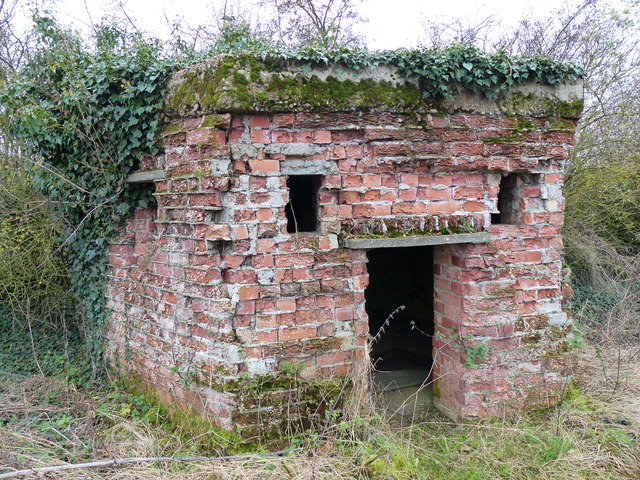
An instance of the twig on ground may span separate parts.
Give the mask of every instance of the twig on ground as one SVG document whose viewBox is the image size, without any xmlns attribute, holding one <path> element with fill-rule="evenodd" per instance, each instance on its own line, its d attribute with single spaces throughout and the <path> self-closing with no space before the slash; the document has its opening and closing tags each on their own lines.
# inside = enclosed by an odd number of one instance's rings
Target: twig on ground
<svg viewBox="0 0 640 480">
<path fill-rule="evenodd" d="M 31 474 L 49 472 L 78 469 L 115 466 L 134 463 L 163 462 L 195 462 L 199 461 L 210 462 L 241 459 L 258 458 L 265 456 L 279 456 L 299 450 L 294 448 L 261 454 L 248 454 L 227 456 L 209 457 L 136 457 L 113 459 L 76 464 L 70 464 L 33 468 L 0 474 L 0 479 L 13 478 Z"/>
</svg>

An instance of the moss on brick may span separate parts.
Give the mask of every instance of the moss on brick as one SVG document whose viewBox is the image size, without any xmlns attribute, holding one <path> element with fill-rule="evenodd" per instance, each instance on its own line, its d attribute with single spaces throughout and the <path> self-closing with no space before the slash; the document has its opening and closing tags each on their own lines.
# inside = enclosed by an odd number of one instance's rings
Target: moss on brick
<svg viewBox="0 0 640 480">
<path fill-rule="evenodd" d="M 176 123 L 165 126 L 164 128 L 160 134 L 160 137 L 164 137 L 178 133 L 183 131 L 180 123 Z"/>
<path fill-rule="evenodd" d="M 532 332 L 528 333 L 521 338 L 521 345 L 529 347 L 535 347 L 539 345 L 543 338 L 543 334 L 540 332 Z"/>
<path fill-rule="evenodd" d="M 215 127 L 220 125 L 226 122 L 226 119 L 221 115 L 212 114 L 205 116 L 202 123 L 199 128 L 206 128 Z"/>
<path fill-rule="evenodd" d="M 501 109 L 507 115 L 554 116 L 571 119 L 575 119 L 579 118 L 584 107 L 584 103 L 583 99 L 578 99 L 569 101 L 553 98 L 543 97 L 531 94 L 525 94 L 516 92 L 509 95 L 504 99 L 498 102 Z"/>
<path fill-rule="evenodd" d="M 549 125 L 549 130 L 569 131 L 574 132 L 576 127 L 575 120 L 556 117 L 557 116 L 553 116 L 548 119 Z"/>
<path fill-rule="evenodd" d="M 327 112 L 363 110 L 374 111 L 434 113 L 446 114 L 444 99 L 431 97 L 413 79 L 392 83 L 376 76 L 373 68 L 370 78 L 351 72 L 343 67 L 335 66 L 312 71 L 301 61 L 271 57 L 262 58 L 248 54 L 234 57 L 223 56 L 201 64 L 180 73 L 165 102 L 165 113 L 171 114 L 229 112 Z M 531 94 L 516 93 L 498 98 L 497 103 L 506 115 L 551 115 L 568 118 L 577 118 L 582 110 L 583 100 L 568 101 Z"/>
<path fill-rule="evenodd" d="M 129 392 L 138 395 L 142 395 L 152 407 L 146 415 L 152 422 L 160 426 L 165 430 L 192 440 L 197 438 L 199 447 L 204 450 L 217 454 L 223 453 L 230 454 L 255 451 L 258 445 L 246 441 L 241 437 L 218 426 L 207 420 L 198 411 L 188 411 L 170 404 L 160 398 L 158 391 L 140 376 L 134 373 L 128 373 L 126 377 L 121 377 L 121 382 Z"/>
<path fill-rule="evenodd" d="M 497 298 L 510 297 L 514 297 L 517 293 L 515 288 L 513 287 L 506 287 L 504 288 L 503 288 L 488 292 L 488 296 L 491 297 Z"/>
<path fill-rule="evenodd" d="M 343 383 L 347 380 L 333 381 L 315 381 L 302 379 L 299 375 L 279 374 L 269 377 L 261 377 L 252 379 L 241 384 L 241 388 L 238 394 L 239 408 L 232 418 L 241 436 L 246 439 L 259 438 L 262 443 L 279 445 L 287 441 L 286 434 L 292 425 L 297 430 L 318 426 L 320 421 L 324 420 L 326 412 L 331 411 L 339 413 L 342 394 L 350 387 Z"/>
<path fill-rule="evenodd" d="M 535 130 L 535 124 L 529 120 L 525 119 L 519 119 L 515 127 L 513 128 L 518 132 L 523 132 Z"/>
<path fill-rule="evenodd" d="M 515 331 L 535 330 L 539 330 L 545 328 L 549 326 L 549 315 L 539 314 L 541 315 L 532 315 L 522 316 L 517 319 L 515 323 Z"/>
<path fill-rule="evenodd" d="M 520 145 L 524 143 L 523 140 L 518 136 L 509 135 L 505 136 L 494 136 L 483 139 L 483 143 L 488 144 L 513 144 Z"/>
</svg>

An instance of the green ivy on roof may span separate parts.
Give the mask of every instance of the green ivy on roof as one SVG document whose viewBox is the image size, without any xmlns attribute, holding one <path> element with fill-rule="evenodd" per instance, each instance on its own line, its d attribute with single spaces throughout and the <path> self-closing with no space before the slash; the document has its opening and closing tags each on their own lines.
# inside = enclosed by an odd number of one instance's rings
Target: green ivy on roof
<svg viewBox="0 0 640 480">
<path fill-rule="evenodd" d="M 356 72 L 382 65 L 396 67 L 403 76 L 419 78 L 424 97 L 442 97 L 449 98 L 453 96 L 457 85 L 483 93 L 490 99 L 497 93 L 507 91 L 513 86 L 528 82 L 537 82 L 548 85 L 553 85 L 567 80 L 574 81 L 585 76 L 586 71 L 580 66 L 571 62 L 562 62 L 543 56 L 510 56 L 501 50 L 493 54 L 486 53 L 472 46 L 458 45 L 443 49 L 422 49 L 410 50 L 406 49 L 371 51 L 364 49 L 348 49 L 328 50 L 306 47 L 289 50 L 265 49 L 247 53 L 264 59 L 268 58 L 295 61 L 306 67 L 336 65 Z"/>
</svg>

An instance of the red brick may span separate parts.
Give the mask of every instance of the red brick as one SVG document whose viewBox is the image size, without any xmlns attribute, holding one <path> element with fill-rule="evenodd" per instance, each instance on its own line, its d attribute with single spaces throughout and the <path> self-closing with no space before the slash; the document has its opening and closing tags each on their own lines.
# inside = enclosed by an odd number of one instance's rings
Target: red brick
<svg viewBox="0 0 640 480">
<path fill-rule="evenodd" d="M 435 203 L 430 203 L 428 206 L 428 213 L 433 215 L 446 214 L 450 214 L 460 210 L 460 204 L 457 202 L 439 202 Z"/>
<path fill-rule="evenodd" d="M 186 141 L 187 145 L 212 144 L 224 144 L 226 141 L 226 132 L 215 128 L 204 128 L 196 130 L 188 131 L 186 135 Z"/>
<path fill-rule="evenodd" d="M 204 270 L 190 269 L 185 269 L 185 278 L 187 281 L 201 283 L 209 283 L 215 281 L 219 281 L 222 279 L 219 271 L 211 269 Z"/>
<path fill-rule="evenodd" d="M 321 366 L 331 365 L 338 364 L 343 364 L 351 361 L 353 356 L 352 351 L 337 351 L 316 356 L 316 363 Z"/>
<path fill-rule="evenodd" d="M 296 309 L 296 300 L 294 299 L 282 299 L 284 300 L 280 300 L 276 301 L 276 308 L 281 311 L 295 311 Z"/>
<path fill-rule="evenodd" d="M 345 147 L 345 152 L 346 158 L 356 159 L 363 158 L 364 154 L 364 149 L 362 145 L 348 145 L 346 146 Z"/>
<path fill-rule="evenodd" d="M 256 213 L 256 217 L 259 221 L 264 222 L 268 222 L 273 220 L 273 210 L 270 208 L 259 208 Z"/>
<path fill-rule="evenodd" d="M 293 135 L 292 132 L 284 131 L 272 131 L 271 134 L 271 138 L 274 143 L 290 143 L 294 141 Z"/>
<path fill-rule="evenodd" d="M 260 173 L 272 173 L 280 171 L 280 162 L 277 160 L 269 160 L 266 159 L 262 160 L 249 160 L 249 165 L 251 169 L 251 172 L 255 174 Z"/>
<path fill-rule="evenodd" d="M 442 200 L 451 200 L 451 190 L 448 188 L 443 189 L 423 188 L 419 188 L 417 192 L 417 198 L 421 200 L 435 201 Z"/>
<path fill-rule="evenodd" d="M 256 342 L 262 344 L 269 343 L 273 343 L 278 341 L 278 332 L 275 328 L 274 330 L 256 332 Z"/>
<path fill-rule="evenodd" d="M 513 256 L 515 262 L 521 262 L 525 263 L 530 262 L 541 262 L 541 252 L 537 251 L 530 251 L 528 252 L 516 252 Z"/>
<path fill-rule="evenodd" d="M 331 132 L 327 130 L 320 130 L 313 132 L 313 143 L 322 144 L 327 144 L 331 143 Z"/>
<path fill-rule="evenodd" d="M 251 143 L 266 144 L 272 143 L 271 142 L 270 130 L 251 130 L 250 135 Z"/>
<path fill-rule="evenodd" d="M 224 281 L 228 283 L 243 284 L 253 284 L 257 283 L 257 275 L 255 271 L 251 270 L 236 270 L 230 269 L 225 271 L 223 277 Z"/>
<path fill-rule="evenodd" d="M 269 116 L 265 115 L 257 115 L 253 114 L 249 116 L 249 124 L 252 129 L 256 128 L 267 129 L 269 128 Z"/>
<path fill-rule="evenodd" d="M 363 183 L 363 177 L 356 175 L 351 175 L 347 176 L 343 176 L 342 183 L 343 188 L 360 188 Z M 340 192 L 340 196 L 346 195 L 350 195 L 354 200 L 359 201 L 363 193 L 357 192 Z"/>
<path fill-rule="evenodd" d="M 240 300 L 254 300 L 259 298 L 258 291 L 259 291 L 257 286 L 240 286 L 238 290 L 238 295 Z"/>
<path fill-rule="evenodd" d="M 405 129 L 389 128 L 367 128 L 365 135 L 365 141 L 386 140 L 400 140 L 404 139 L 405 135 Z"/>
<path fill-rule="evenodd" d="M 313 142 L 326 146 L 326 156 L 317 157 L 338 166 L 338 172 L 325 176 L 318 198 L 320 233 L 287 234 L 284 207 L 288 197 L 285 176 L 279 176 L 282 153 L 266 157 L 263 148 L 252 158 L 234 159 L 225 175 L 213 174 L 230 156 L 223 129 L 197 129 L 203 117 L 171 121 L 186 131 L 161 139 L 163 149 L 185 148 L 143 160 L 144 168 L 165 168 L 168 180 L 158 183 L 158 229 L 151 209 L 137 212 L 120 239 L 110 250 L 111 273 L 107 291 L 113 310 L 113 352 L 121 351 L 127 337 L 134 352 L 126 368 L 137 364 L 149 371 L 149 380 L 169 391 L 175 403 L 199 402 L 195 393 L 181 390 L 164 364 L 171 365 L 171 343 L 187 355 L 203 355 L 203 377 L 222 366 L 221 376 L 235 378 L 253 365 L 242 357 L 225 366 L 225 349 L 238 344 L 257 367 L 275 368 L 284 360 L 303 363 L 309 377 L 347 373 L 354 361 L 364 357 L 369 328 L 363 295 L 369 281 L 366 252 L 330 248 L 341 234 L 365 235 L 384 229 L 454 225 L 462 211 L 480 227 L 484 225 L 488 202 L 497 200 L 501 173 L 539 171 L 539 184 L 523 186 L 521 225 L 488 225 L 492 241 L 486 244 L 443 246 L 434 250 L 434 323 L 437 331 L 455 327 L 461 336 L 471 335 L 490 346 L 490 357 L 475 370 L 464 367 L 464 357 L 449 342 L 433 339 L 438 352 L 437 373 L 447 378 L 441 382 L 440 400 L 462 415 L 485 415 L 498 412 L 505 401 L 524 406 L 527 388 L 548 385 L 535 396 L 543 403 L 557 397 L 556 381 L 549 379 L 565 368 L 561 361 L 535 362 L 536 349 L 519 348 L 514 326 L 519 315 L 535 315 L 540 305 L 556 305 L 560 300 L 560 251 L 563 201 L 558 203 L 558 211 L 540 210 L 541 185 L 562 185 L 563 163 L 574 137 L 567 131 L 544 132 L 548 118 L 530 118 L 537 130 L 523 134 L 523 146 L 485 143 L 490 137 L 510 135 L 519 119 L 460 112 L 443 118 L 424 115 L 427 128 L 404 127 L 415 115 L 367 111 L 336 113 L 239 114 L 231 116 L 230 141 L 239 141 L 249 131 L 255 143 Z M 219 414 L 233 428 L 231 406 L 218 407 L 217 397 L 211 400 L 210 415 Z M 348 342 L 325 344 L 323 339 L 354 331 Z M 207 211 L 210 206 L 225 207 L 220 213 Z M 130 332 L 118 324 L 129 318 Z M 538 166 L 537 156 L 552 159 Z"/>
<path fill-rule="evenodd" d="M 278 330 L 278 339 L 281 341 L 287 341 L 298 340 L 315 337 L 317 334 L 317 329 L 309 327 L 294 327 L 292 328 L 286 328 Z"/>
<path fill-rule="evenodd" d="M 483 202 L 473 201 L 467 201 L 462 203 L 462 209 L 466 212 L 480 212 L 487 211 L 487 206 L 482 203 Z"/>
<path fill-rule="evenodd" d="M 460 144 L 451 144 L 451 151 L 452 155 L 457 156 L 483 156 L 485 152 L 485 145 L 481 143 L 464 143 Z"/>
<path fill-rule="evenodd" d="M 217 225 L 212 225 L 208 226 L 204 234 L 205 238 L 215 240 L 219 239 L 226 240 L 231 240 L 231 229 L 229 225 L 221 224 Z"/>
<path fill-rule="evenodd" d="M 392 205 L 391 212 L 394 215 L 418 215 L 426 213 L 427 209 L 426 204 L 422 203 L 410 202 L 406 202 L 404 203 L 399 203 Z"/>
<path fill-rule="evenodd" d="M 283 114 L 275 114 L 272 119 L 272 123 L 274 127 L 283 127 L 288 128 L 293 127 L 294 123 L 295 115 L 291 113 L 285 113 Z"/>
<path fill-rule="evenodd" d="M 341 321 L 346 321 L 353 320 L 354 316 L 354 314 L 353 307 L 349 307 L 345 308 L 340 308 L 336 309 L 335 314 L 335 316 L 336 320 Z"/>
<path fill-rule="evenodd" d="M 380 175 L 365 175 L 361 177 L 361 184 L 365 187 L 370 188 L 375 187 L 379 187 L 381 186 L 381 182 L 382 180 Z"/>
<path fill-rule="evenodd" d="M 238 305 L 236 312 L 238 314 L 255 314 L 256 310 L 256 306 L 255 301 L 242 301 L 244 302 L 239 302 Z"/>
<path fill-rule="evenodd" d="M 443 136 L 443 140 L 446 142 L 454 142 L 458 141 L 463 142 L 472 142 L 477 140 L 477 135 L 476 131 L 469 129 L 449 129 L 444 131 Z"/>
<path fill-rule="evenodd" d="M 484 189 L 479 186 L 460 186 L 455 188 L 453 195 L 453 198 L 457 200 L 464 199 L 462 200 L 477 199 L 483 198 L 484 194 Z"/>
<path fill-rule="evenodd" d="M 244 129 L 234 129 L 229 132 L 228 138 L 228 142 L 231 143 L 238 143 L 242 141 L 242 137 L 244 136 Z"/>
<path fill-rule="evenodd" d="M 298 282 L 301 281 L 308 281 L 313 279 L 313 277 L 309 268 L 297 268 L 299 269 L 294 269 L 292 274 L 293 276 L 293 280 Z"/>
<path fill-rule="evenodd" d="M 328 158 L 341 160 L 347 158 L 345 146 L 331 146 L 327 148 Z M 341 166 L 340 170 L 343 171 Z"/>
</svg>

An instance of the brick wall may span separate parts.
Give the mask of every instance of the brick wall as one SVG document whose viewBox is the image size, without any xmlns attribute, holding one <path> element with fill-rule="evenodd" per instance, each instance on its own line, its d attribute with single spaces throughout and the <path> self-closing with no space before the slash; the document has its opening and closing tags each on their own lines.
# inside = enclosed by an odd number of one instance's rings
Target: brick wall
<svg viewBox="0 0 640 480">
<path fill-rule="evenodd" d="M 434 350 L 437 406 L 453 417 L 488 416 L 504 409 L 556 403 L 567 376 L 565 357 L 571 326 L 561 308 L 561 244 L 563 169 L 574 141 L 575 119 L 525 115 L 481 114 L 459 109 L 449 114 L 372 112 L 225 113 L 172 117 L 161 136 L 162 154 L 147 159 L 141 170 L 161 170 L 165 177 L 155 181 L 156 208 L 138 210 L 110 250 L 111 280 L 107 292 L 113 312 L 109 335 L 110 357 L 124 369 L 154 387 L 165 401 L 209 414 L 223 428 L 240 430 L 251 427 L 243 415 L 256 405 L 245 405 L 237 387 L 239 381 L 278 374 L 286 362 L 303 365 L 302 376 L 309 381 L 347 376 L 359 361 L 367 358 L 368 321 L 364 293 L 368 283 L 366 250 L 343 248 L 344 238 L 447 228 L 453 233 L 462 225 L 490 235 L 489 243 L 434 246 Z M 287 208 L 290 193 L 287 178 L 306 174 L 319 180 L 316 209 L 318 217 L 316 232 L 288 232 Z M 487 357 L 468 363 L 470 350 L 483 343 L 489 347 Z"/>
</svg>

